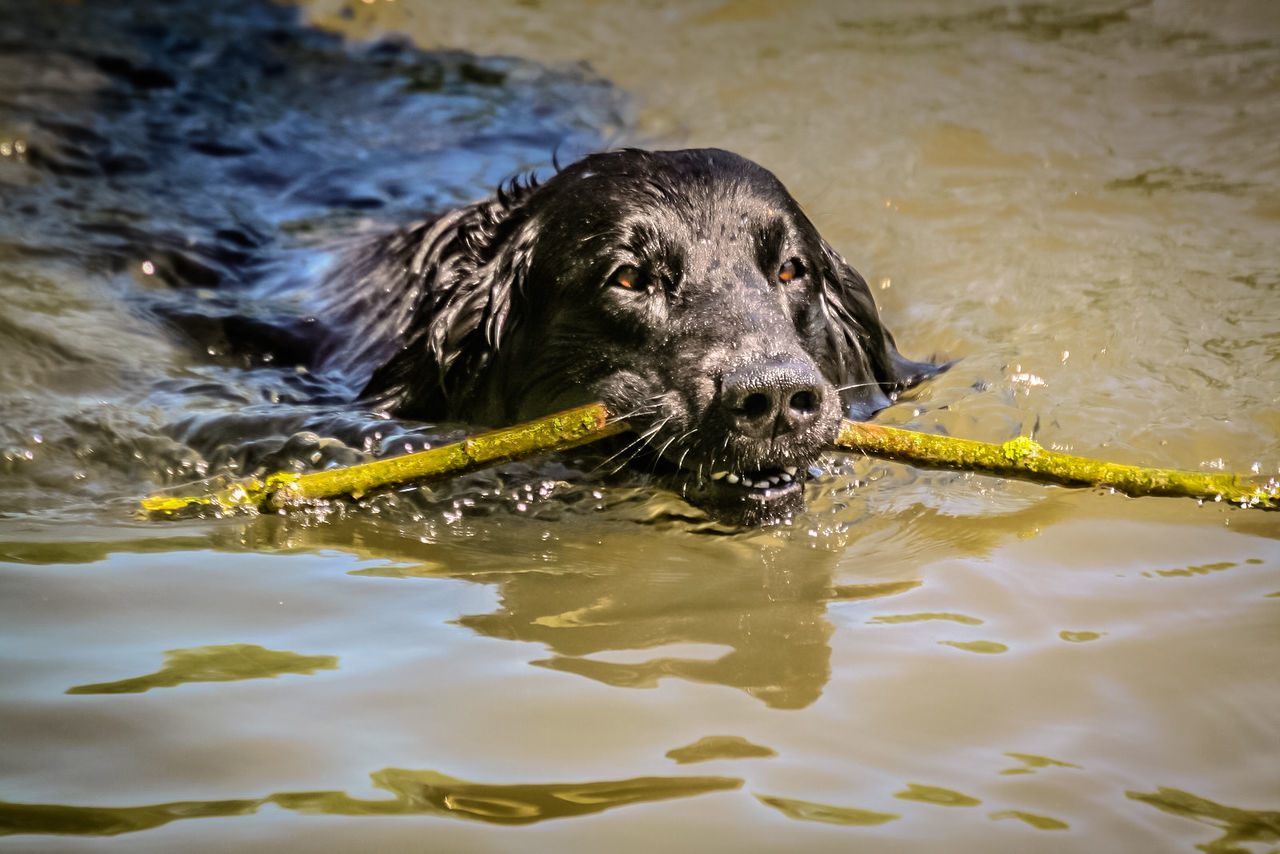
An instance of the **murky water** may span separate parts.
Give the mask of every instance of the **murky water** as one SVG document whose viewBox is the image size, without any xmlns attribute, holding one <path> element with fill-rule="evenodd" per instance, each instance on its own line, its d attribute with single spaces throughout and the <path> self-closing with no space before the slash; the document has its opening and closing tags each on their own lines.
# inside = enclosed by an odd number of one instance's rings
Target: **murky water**
<svg viewBox="0 0 1280 854">
<path fill-rule="evenodd" d="M 725 146 L 759 160 L 782 176 L 830 240 L 867 275 L 905 353 L 964 361 L 883 420 L 993 441 L 1031 432 L 1044 444 L 1135 463 L 1280 472 L 1280 17 L 1269 2 L 994 5 L 943 3 L 472 4 L 445 12 L 426 2 L 308 3 L 309 20 L 362 38 L 402 31 L 434 53 L 340 41 L 276 8 L 169 4 L 158 26 L 105 5 L 74 6 L 0 3 L 0 446 L 0 833 L 11 850 L 649 850 L 1266 851 L 1280 843 L 1280 519 L 1217 505 L 1077 492 L 833 459 L 796 524 L 731 537 L 699 533 L 681 504 L 637 479 L 610 483 L 578 458 L 542 461 L 310 516 L 144 523 L 130 516 L 138 494 L 212 473 L 347 462 L 456 432 L 376 421 L 344 404 L 345 378 L 298 373 L 289 362 L 244 365 L 225 354 L 226 320 L 245 311 L 274 324 L 305 314 L 294 291 L 337 239 L 475 197 L 512 172 L 607 143 Z"/>
</svg>

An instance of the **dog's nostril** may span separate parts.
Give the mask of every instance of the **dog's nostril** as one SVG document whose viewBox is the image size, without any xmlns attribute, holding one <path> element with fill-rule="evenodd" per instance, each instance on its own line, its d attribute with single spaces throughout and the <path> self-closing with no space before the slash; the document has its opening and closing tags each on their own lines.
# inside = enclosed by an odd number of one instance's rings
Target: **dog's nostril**
<svg viewBox="0 0 1280 854">
<path fill-rule="evenodd" d="M 815 389 L 801 389 L 792 395 L 789 402 L 790 409 L 795 413 L 804 415 L 817 412 L 821 405 L 821 397 Z"/>
<path fill-rule="evenodd" d="M 766 418 L 773 414 L 774 408 L 774 400 L 771 394 L 763 392 L 756 392 L 748 395 L 743 399 L 740 406 L 735 410 L 735 414 L 750 420 L 754 421 Z"/>
</svg>

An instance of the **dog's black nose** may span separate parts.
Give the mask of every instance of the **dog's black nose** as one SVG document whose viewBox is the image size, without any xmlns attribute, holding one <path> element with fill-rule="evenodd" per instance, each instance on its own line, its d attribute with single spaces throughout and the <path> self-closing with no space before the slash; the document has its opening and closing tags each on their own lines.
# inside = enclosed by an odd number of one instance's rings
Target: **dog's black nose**
<svg viewBox="0 0 1280 854">
<path fill-rule="evenodd" d="M 823 403 L 823 380 L 815 367 L 795 362 L 765 362 L 745 366 L 724 376 L 720 389 L 721 404 L 728 412 L 740 433 L 755 438 L 767 438 L 781 434 L 805 431 L 818 419 Z"/>
</svg>

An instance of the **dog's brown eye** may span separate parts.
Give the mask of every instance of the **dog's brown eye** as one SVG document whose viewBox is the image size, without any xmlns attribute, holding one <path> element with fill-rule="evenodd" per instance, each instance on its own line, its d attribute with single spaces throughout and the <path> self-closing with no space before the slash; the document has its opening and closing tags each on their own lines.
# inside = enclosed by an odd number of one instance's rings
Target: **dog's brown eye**
<svg viewBox="0 0 1280 854">
<path fill-rule="evenodd" d="M 644 273 L 634 266 L 625 265 L 615 270 L 608 283 L 612 286 L 635 291 L 644 290 L 647 286 L 647 281 Z"/>
<path fill-rule="evenodd" d="M 798 259 L 789 259 L 780 266 L 777 276 L 779 281 L 784 283 L 788 283 L 803 276 L 805 271 L 803 264 Z"/>
</svg>

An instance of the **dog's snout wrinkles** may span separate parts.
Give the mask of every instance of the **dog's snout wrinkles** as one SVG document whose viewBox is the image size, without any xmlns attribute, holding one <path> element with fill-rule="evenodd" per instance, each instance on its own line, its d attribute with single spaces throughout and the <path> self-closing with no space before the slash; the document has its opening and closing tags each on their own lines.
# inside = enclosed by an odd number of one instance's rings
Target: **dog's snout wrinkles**
<svg viewBox="0 0 1280 854">
<path fill-rule="evenodd" d="M 783 434 L 804 432 L 817 420 L 821 412 L 824 394 L 822 378 L 814 366 L 791 362 L 766 362 L 743 367 L 724 376 L 720 390 L 721 402 L 732 418 L 738 431 L 753 438 L 768 438 Z"/>
</svg>

